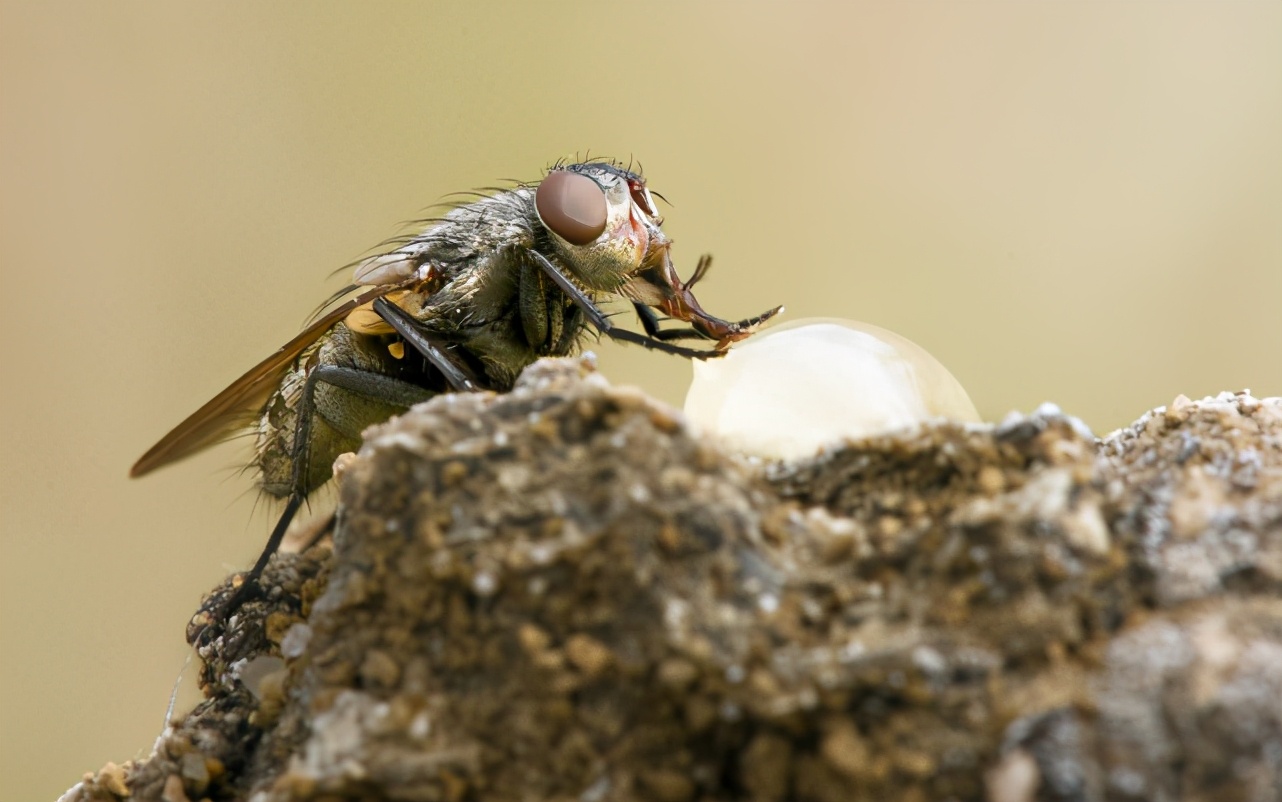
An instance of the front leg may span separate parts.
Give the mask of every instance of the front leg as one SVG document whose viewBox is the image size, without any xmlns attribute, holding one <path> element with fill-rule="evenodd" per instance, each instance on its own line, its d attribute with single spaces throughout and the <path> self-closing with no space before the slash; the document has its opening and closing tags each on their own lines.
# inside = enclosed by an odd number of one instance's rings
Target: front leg
<svg viewBox="0 0 1282 802">
<path fill-rule="evenodd" d="M 357 444 L 363 429 L 397 410 L 402 410 L 431 397 L 433 393 L 417 385 L 371 371 L 343 366 L 321 365 L 309 374 L 301 394 L 293 441 L 292 474 L 286 505 L 258 559 L 236 590 L 221 606 L 220 618 L 226 619 L 241 605 L 259 592 L 258 580 L 274 553 L 278 550 L 292 521 L 309 493 L 325 481 L 329 469 L 319 470 L 313 464 L 314 450 L 319 450 L 321 459 L 332 461 L 333 457 Z M 340 438 L 337 444 L 332 438 L 313 443 L 318 423 L 323 423 L 330 435 Z M 353 407 L 354 402 L 375 404 L 375 411 Z"/>
<path fill-rule="evenodd" d="M 408 312 L 380 297 L 372 303 L 374 311 L 395 330 L 398 334 L 443 375 L 446 381 L 454 391 L 463 391 L 467 392 L 479 390 L 479 383 L 445 351 L 444 347 L 435 342 L 417 325 L 417 321 Z"/>
<path fill-rule="evenodd" d="M 557 285 L 586 316 L 589 323 L 603 335 L 613 340 L 637 344 L 650 349 L 694 359 L 707 359 L 724 356 L 724 350 L 700 350 L 671 344 L 657 337 L 639 333 L 617 327 L 586 293 L 567 278 L 559 268 L 539 252 L 526 249 L 525 254 Z"/>
<path fill-rule="evenodd" d="M 652 308 L 642 303 L 634 301 L 632 304 L 647 336 L 657 339 L 666 341 L 684 339 L 694 339 L 707 340 L 705 336 L 692 327 L 685 327 L 673 329 L 661 329 L 659 316 Z"/>
</svg>

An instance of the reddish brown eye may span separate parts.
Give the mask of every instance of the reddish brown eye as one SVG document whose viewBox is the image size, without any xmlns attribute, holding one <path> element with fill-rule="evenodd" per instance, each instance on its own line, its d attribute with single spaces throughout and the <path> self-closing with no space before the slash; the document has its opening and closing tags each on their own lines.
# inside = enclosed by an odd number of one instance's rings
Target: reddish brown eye
<svg viewBox="0 0 1282 802">
<path fill-rule="evenodd" d="M 560 170 L 551 173 L 543 179 L 535 193 L 536 210 L 543 223 L 552 231 L 573 245 L 584 245 L 597 239 L 605 229 L 607 218 L 607 204 L 604 192 L 593 180 L 580 174 Z"/>
<path fill-rule="evenodd" d="M 644 185 L 638 182 L 629 182 L 631 198 L 645 213 L 651 217 L 658 217 L 657 209 L 654 204 L 651 195 Z"/>
</svg>

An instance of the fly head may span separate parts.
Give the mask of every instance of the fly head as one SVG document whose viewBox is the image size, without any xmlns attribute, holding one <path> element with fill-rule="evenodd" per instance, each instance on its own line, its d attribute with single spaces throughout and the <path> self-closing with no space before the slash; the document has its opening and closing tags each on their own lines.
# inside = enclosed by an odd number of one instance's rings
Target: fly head
<svg viewBox="0 0 1282 802">
<path fill-rule="evenodd" d="M 534 197 L 536 214 L 549 235 L 555 254 L 585 288 L 616 294 L 630 276 L 637 272 L 656 240 L 667 241 L 658 225 L 658 217 L 644 182 L 639 175 L 604 161 L 554 167 L 536 188 Z"/>
<path fill-rule="evenodd" d="M 690 323 L 696 334 L 717 341 L 719 349 L 748 336 L 755 327 L 777 313 L 779 308 L 745 321 L 731 322 L 706 314 L 690 289 L 706 271 L 710 258 L 705 257 L 689 282 L 682 282 L 670 257 L 671 241 L 661 229 L 663 221 L 642 176 L 610 163 L 592 162 L 555 167 L 535 189 L 535 210 L 550 239 L 561 263 L 567 266 L 575 279 L 588 289 L 617 294 L 656 309 L 669 317 Z"/>
</svg>

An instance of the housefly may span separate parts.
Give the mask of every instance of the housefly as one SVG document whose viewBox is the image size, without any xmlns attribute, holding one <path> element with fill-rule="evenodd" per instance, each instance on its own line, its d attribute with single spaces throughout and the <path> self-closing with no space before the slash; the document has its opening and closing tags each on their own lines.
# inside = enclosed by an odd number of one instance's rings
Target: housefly
<svg viewBox="0 0 1282 802">
<path fill-rule="evenodd" d="M 391 243 L 397 248 L 359 263 L 353 284 L 339 293 L 313 323 L 187 418 L 146 452 L 130 470 L 135 478 L 192 454 L 247 428 L 256 431 L 255 467 L 264 492 L 287 501 L 262 553 L 227 606 L 232 609 L 252 591 L 304 499 L 331 477 L 334 459 L 359 447 L 361 431 L 439 393 L 480 390 L 507 391 L 525 367 L 543 356 L 565 356 L 575 351 L 589 328 L 608 338 L 692 359 L 716 357 L 782 308 L 733 323 L 706 313 L 690 290 L 707 271 L 711 258 L 703 256 L 688 282 L 678 276 L 652 195 L 640 174 L 609 161 L 554 165 L 540 181 L 484 194 L 430 221 L 423 232 Z M 641 324 L 640 332 L 617 327 L 597 303 L 607 298 L 630 302 Z M 702 349 L 681 344 L 682 340 L 712 341 Z"/>
</svg>

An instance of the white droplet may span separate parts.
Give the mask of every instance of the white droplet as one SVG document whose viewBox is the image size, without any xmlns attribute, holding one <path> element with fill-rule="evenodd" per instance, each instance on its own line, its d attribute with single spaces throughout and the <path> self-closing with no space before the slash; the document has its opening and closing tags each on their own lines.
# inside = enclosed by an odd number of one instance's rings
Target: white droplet
<svg viewBox="0 0 1282 802">
<path fill-rule="evenodd" d="M 768 458 L 793 459 L 814 455 L 821 447 L 910 427 L 937 417 L 975 423 L 981 419 L 964 389 L 942 364 L 913 342 L 876 326 L 839 319 L 807 319 L 770 329 L 743 341 L 722 358 L 693 362 L 694 378 L 685 400 L 685 413 L 698 429 L 721 438 L 731 448 Z"/>
</svg>

